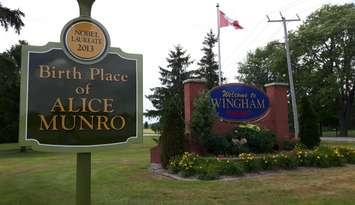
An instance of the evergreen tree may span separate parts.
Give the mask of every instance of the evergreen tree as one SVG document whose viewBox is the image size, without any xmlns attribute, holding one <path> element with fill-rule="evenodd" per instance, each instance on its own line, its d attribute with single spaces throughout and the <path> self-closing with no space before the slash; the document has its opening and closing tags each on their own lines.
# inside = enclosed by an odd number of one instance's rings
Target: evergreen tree
<svg viewBox="0 0 355 205">
<path fill-rule="evenodd" d="M 312 148 L 319 145 L 320 143 L 320 135 L 318 127 L 317 115 L 314 110 L 311 104 L 311 103 L 307 97 L 303 97 L 301 100 L 300 119 L 300 131 L 299 135 L 301 143 L 305 145 L 306 145 L 307 148 Z"/>
<path fill-rule="evenodd" d="M 184 148 L 184 126 L 185 128 L 184 122 L 181 118 L 180 114 L 176 110 L 174 97 L 164 101 L 164 112 L 160 120 L 160 121 L 163 126 L 161 135 L 159 139 L 160 150 L 160 154 L 162 165 L 162 167 L 166 168 L 168 164 L 170 159 L 171 159 L 175 156 L 183 154 Z"/>
<path fill-rule="evenodd" d="M 144 124 L 144 129 L 148 129 L 149 127 L 149 125 L 147 121 L 145 121 Z"/>
<path fill-rule="evenodd" d="M 183 85 L 183 81 L 190 78 L 192 72 L 185 69 L 192 63 L 190 57 L 181 46 L 176 46 L 173 50 L 169 52 L 169 57 L 167 58 L 168 66 L 167 64 L 168 69 L 160 68 L 160 79 L 162 86 L 151 89 L 153 94 L 146 96 L 152 103 L 156 110 L 148 110 L 146 116 L 151 117 L 160 117 L 161 132 L 162 132 L 159 142 L 161 153 L 162 166 L 165 167 L 171 158 L 183 152 L 184 148 L 184 104 Z"/>
<path fill-rule="evenodd" d="M 0 93 L 0 122 L 2 126 L 0 128 L 0 143 L 17 142 L 18 140 L 19 103 L 20 89 L 20 77 L 21 55 L 21 46 L 28 43 L 24 41 L 20 41 L 18 45 L 12 46 L 11 49 L 0 54 Z"/>
<path fill-rule="evenodd" d="M 192 136 L 196 137 L 199 142 L 203 147 L 208 149 L 209 148 L 212 141 L 213 136 L 212 135 L 212 131 L 213 125 L 217 118 L 216 112 L 215 109 L 210 100 L 209 92 L 203 92 L 194 102 L 194 110 L 192 114 L 191 125 Z M 211 146 L 215 146 L 215 143 L 214 145 Z"/>
<path fill-rule="evenodd" d="M 21 17 L 24 17 L 24 13 L 18 9 L 16 10 L 12 10 L 8 8 L 1 5 L 1 2 L 0 5 L 0 25 L 4 27 L 7 32 L 9 26 L 14 28 L 16 32 L 17 33 L 19 34 L 21 29 L 24 25 L 23 21 L 22 21 Z"/>
<path fill-rule="evenodd" d="M 146 114 L 147 117 L 156 117 L 161 118 L 164 112 L 164 102 L 169 99 L 173 98 L 175 102 L 174 106 L 179 115 L 182 120 L 184 120 L 183 90 L 183 81 L 191 77 L 192 72 L 186 70 L 189 65 L 192 64 L 191 58 L 182 47 L 179 45 L 169 52 L 169 57 L 166 59 L 168 63 L 167 68 L 169 69 L 165 69 L 161 67 L 159 68 L 161 77 L 159 78 L 161 82 L 162 86 L 158 87 L 152 88 L 153 94 L 145 96 L 150 100 L 153 105 L 155 109 L 153 110 L 148 110 Z"/>
<path fill-rule="evenodd" d="M 210 31 L 205 38 L 203 42 L 204 47 L 201 50 L 203 51 L 204 55 L 200 60 L 198 64 L 200 67 L 197 71 L 198 77 L 201 78 L 205 78 L 207 81 L 207 85 L 208 89 L 210 89 L 218 85 L 218 75 L 217 73 L 218 69 L 218 65 L 216 61 L 215 60 L 215 55 L 213 51 L 214 46 L 217 41 L 217 39 L 213 33 L 211 29 Z"/>
</svg>

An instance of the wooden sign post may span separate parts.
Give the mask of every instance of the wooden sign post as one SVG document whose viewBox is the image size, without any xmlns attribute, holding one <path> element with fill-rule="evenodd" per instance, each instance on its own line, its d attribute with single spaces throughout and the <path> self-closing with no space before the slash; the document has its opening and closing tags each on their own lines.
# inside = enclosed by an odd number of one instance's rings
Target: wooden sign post
<svg viewBox="0 0 355 205">
<path fill-rule="evenodd" d="M 49 43 L 44 46 L 23 46 L 22 51 L 20 119 L 19 143 L 23 146 L 30 146 L 33 150 L 55 152 L 72 152 L 77 154 L 76 190 L 77 194 L 76 200 L 78 205 L 90 205 L 91 157 L 91 152 L 130 143 L 142 143 L 143 128 L 142 124 L 143 102 L 142 55 L 125 53 L 121 49 L 110 47 L 110 37 L 103 25 L 90 17 L 91 9 L 94 0 L 78 0 L 80 8 L 80 17 L 75 18 L 67 23 L 62 30 L 60 43 Z"/>
</svg>

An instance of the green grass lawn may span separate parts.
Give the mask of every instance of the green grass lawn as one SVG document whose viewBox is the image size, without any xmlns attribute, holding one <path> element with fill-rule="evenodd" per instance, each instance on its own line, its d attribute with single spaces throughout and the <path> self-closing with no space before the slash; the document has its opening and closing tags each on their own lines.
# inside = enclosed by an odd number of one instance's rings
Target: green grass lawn
<svg viewBox="0 0 355 205">
<path fill-rule="evenodd" d="M 158 176 L 154 176 L 148 171 L 149 163 L 149 148 L 155 145 L 151 138 L 145 138 L 143 145 L 131 145 L 113 150 L 92 153 L 92 204 L 113 205 L 127 204 L 134 205 L 179 204 L 183 205 L 190 204 L 202 205 L 249 204 L 262 205 L 275 204 L 327 204 L 331 205 L 338 204 L 354 204 L 355 198 L 355 166 L 349 166 L 338 168 L 316 169 L 302 169 L 295 171 L 280 171 L 270 175 L 262 175 L 250 178 L 241 178 L 230 181 L 177 181 Z M 59 153 L 42 153 L 30 151 L 26 153 L 21 153 L 16 149 L 16 145 L 0 145 L 0 205 L 54 205 L 61 204 L 66 205 L 75 204 L 75 155 Z M 354 143 L 346 146 L 354 146 Z"/>
<path fill-rule="evenodd" d="M 337 133 L 339 135 L 339 131 L 336 133 L 335 131 L 323 131 L 322 134 L 323 137 L 337 137 Z M 349 130 L 348 133 L 348 137 L 355 137 L 355 130 Z"/>
</svg>

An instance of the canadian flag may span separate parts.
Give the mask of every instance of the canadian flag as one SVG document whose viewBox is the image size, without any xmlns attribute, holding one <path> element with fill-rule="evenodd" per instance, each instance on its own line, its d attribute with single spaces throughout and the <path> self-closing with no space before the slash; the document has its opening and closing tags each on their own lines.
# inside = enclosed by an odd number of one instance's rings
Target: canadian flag
<svg viewBox="0 0 355 205">
<path fill-rule="evenodd" d="M 233 26 L 236 29 L 243 29 L 243 28 L 239 23 L 237 20 L 234 20 L 228 17 L 221 11 L 219 11 L 219 27 Z"/>
</svg>

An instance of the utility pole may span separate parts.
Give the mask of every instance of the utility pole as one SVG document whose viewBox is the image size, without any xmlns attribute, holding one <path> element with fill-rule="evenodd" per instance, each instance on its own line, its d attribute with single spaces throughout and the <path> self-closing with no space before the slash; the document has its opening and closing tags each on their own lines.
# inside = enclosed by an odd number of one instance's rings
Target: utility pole
<svg viewBox="0 0 355 205">
<path fill-rule="evenodd" d="M 269 24 L 271 22 L 282 22 L 283 24 L 284 29 L 285 47 L 287 60 L 288 72 L 290 88 L 290 90 L 292 105 L 293 117 L 294 121 L 295 137 L 297 140 L 299 133 L 299 125 L 298 116 L 296 99 L 295 94 L 295 90 L 294 86 L 292 70 L 291 63 L 291 59 L 290 55 L 288 39 L 287 22 L 298 21 L 300 21 L 300 19 L 298 15 L 296 13 L 297 19 L 287 19 L 283 16 L 281 12 L 280 11 L 280 15 L 281 19 L 277 20 L 270 20 L 269 16 L 266 16 L 268 20 Z"/>
</svg>

